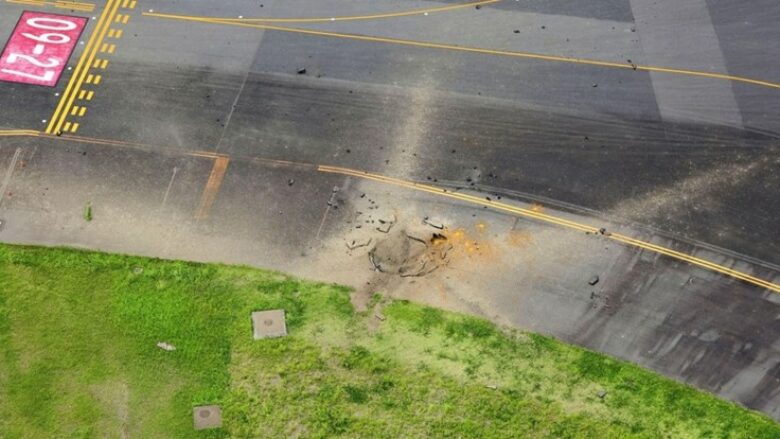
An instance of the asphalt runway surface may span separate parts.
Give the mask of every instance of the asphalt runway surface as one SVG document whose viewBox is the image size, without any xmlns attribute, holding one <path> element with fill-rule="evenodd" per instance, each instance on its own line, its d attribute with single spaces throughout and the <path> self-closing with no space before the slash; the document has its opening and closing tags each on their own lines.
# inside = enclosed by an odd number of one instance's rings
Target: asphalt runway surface
<svg viewBox="0 0 780 439">
<path fill-rule="evenodd" d="M 605 0 L 585 4 L 561 1 L 393 1 L 299 0 L 208 2 L 110 0 L 96 3 L 0 2 L 0 41 L 8 40 L 23 10 L 88 17 L 90 21 L 56 88 L 0 81 L 0 170 L 4 189 L 0 201 L 0 239 L 7 242 L 71 245 L 156 256 L 258 265 L 481 314 L 501 323 L 543 332 L 632 361 L 780 418 L 780 266 L 780 44 L 780 4 L 772 2 Z M 479 261 L 455 261 L 418 283 L 376 277 L 360 248 L 344 251 L 344 239 L 386 239 L 365 233 L 391 216 L 396 227 L 416 231 L 422 217 L 437 217 L 449 228 L 474 232 L 483 247 Z M 85 202 L 92 202 L 96 220 L 88 224 L 80 217 Z M 600 272 L 596 286 L 585 282 Z M 592 232 L 602 227 L 616 234 Z"/>
</svg>

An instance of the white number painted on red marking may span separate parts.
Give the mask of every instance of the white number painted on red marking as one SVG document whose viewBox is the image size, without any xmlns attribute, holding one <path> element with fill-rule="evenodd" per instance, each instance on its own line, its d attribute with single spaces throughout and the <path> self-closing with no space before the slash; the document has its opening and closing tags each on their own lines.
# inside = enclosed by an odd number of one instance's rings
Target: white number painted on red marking
<svg viewBox="0 0 780 439">
<path fill-rule="evenodd" d="M 50 58 L 48 63 L 43 62 L 31 56 L 22 54 L 15 53 L 11 53 L 7 59 L 9 63 L 16 63 L 17 59 L 21 59 L 26 61 L 38 67 L 47 68 L 55 67 L 61 64 L 56 58 Z"/>
<path fill-rule="evenodd" d="M 6 73 L 27 78 L 39 81 L 46 81 L 46 82 L 50 81 L 54 78 L 55 72 L 50 70 L 45 72 L 44 75 L 37 75 L 24 72 L 17 71 L 9 69 L 0 69 L 0 72 Z"/>
<path fill-rule="evenodd" d="M 72 30 L 77 28 L 77 24 L 67 20 L 61 19 L 52 18 L 44 17 L 37 17 L 26 20 L 27 24 L 32 27 L 45 30 L 52 30 L 65 31 Z M 65 26 L 64 27 L 47 25 L 40 24 L 40 22 L 58 23 Z"/>
<path fill-rule="evenodd" d="M 64 69 L 84 27 L 87 23 L 87 18 L 28 11 L 24 11 L 0 56 L 0 81 L 6 81 L 48 86 L 55 86 Z"/>
<path fill-rule="evenodd" d="M 71 41 L 70 37 L 66 35 L 57 33 L 45 33 L 38 35 L 34 35 L 26 32 L 22 34 L 23 36 L 33 40 L 44 43 L 53 44 L 63 44 L 67 43 Z M 55 40 L 51 38 L 56 37 Z"/>
</svg>

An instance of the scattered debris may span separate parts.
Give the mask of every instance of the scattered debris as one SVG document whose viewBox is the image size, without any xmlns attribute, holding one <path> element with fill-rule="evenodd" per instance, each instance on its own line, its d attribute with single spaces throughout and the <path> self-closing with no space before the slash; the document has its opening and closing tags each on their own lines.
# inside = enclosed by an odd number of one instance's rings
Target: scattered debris
<svg viewBox="0 0 780 439">
<path fill-rule="evenodd" d="M 289 187 L 290 186 L 294 186 L 293 185 L 295 182 L 295 180 L 293 179 L 288 179 L 287 183 Z"/>
<path fill-rule="evenodd" d="M 386 319 L 387 318 L 383 315 L 379 313 L 375 313 L 374 316 L 377 319 L 381 321 L 385 321 Z"/>
<path fill-rule="evenodd" d="M 437 229 L 442 230 L 444 229 L 444 224 L 438 221 L 431 220 L 430 218 L 426 216 L 423 220 L 423 223 L 429 226 Z"/>
<path fill-rule="evenodd" d="M 597 392 L 597 396 L 601 399 L 604 399 L 607 393 L 605 390 L 602 389 Z"/>
<path fill-rule="evenodd" d="M 372 241 L 371 237 L 364 241 L 358 241 L 353 239 L 351 242 L 347 242 L 346 245 L 349 250 L 353 250 L 359 248 L 369 246 Z"/>
<path fill-rule="evenodd" d="M 0 231 L 2 231 L 4 227 L 5 223 L 5 220 L 1 219 L 0 220 Z"/>
<path fill-rule="evenodd" d="M 176 347 L 173 345 L 166 342 L 157 342 L 156 346 L 166 351 L 175 351 Z"/>
<path fill-rule="evenodd" d="M 596 285 L 599 281 L 600 280 L 598 275 L 595 275 L 589 279 L 588 284 L 592 286 Z"/>
<path fill-rule="evenodd" d="M 210 405 L 208 406 L 199 406 L 193 408 L 193 421 L 195 430 L 199 430 L 219 428 L 222 426 L 222 419 L 220 406 L 214 405 Z"/>
<path fill-rule="evenodd" d="M 383 233 L 389 233 L 389 232 L 393 226 L 393 223 L 384 223 L 377 227 L 376 226 L 376 230 Z"/>
<path fill-rule="evenodd" d="M 133 274 L 134 274 L 138 275 L 143 273 L 143 268 L 138 266 L 134 266 L 132 270 Z"/>
<path fill-rule="evenodd" d="M 83 215 L 84 221 L 85 219 L 88 223 L 89 222 L 93 219 L 91 202 L 87 202 L 84 208 Z"/>
<path fill-rule="evenodd" d="M 383 272 L 381 265 L 378 264 L 374 256 L 374 252 L 373 250 L 368 253 L 368 258 L 374 269 L 374 271 L 379 272 Z"/>
<path fill-rule="evenodd" d="M 307 69 L 305 68 L 298 68 L 296 72 L 297 74 L 302 75 L 307 73 Z"/>
<path fill-rule="evenodd" d="M 602 228 L 604 227 L 600 228 L 598 232 L 600 233 L 598 234 L 605 235 L 607 231 L 606 228 Z"/>
<path fill-rule="evenodd" d="M 406 236 L 410 239 L 418 242 L 424 245 L 427 245 L 426 241 L 421 238 L 407 234 Z"/>
<path fill-rule="evenodd" d="M 395 215 L 391 215 L 390 217 L 386 217 L 378 219 L 378 221 L 382 224 L 393 224 L 396 222 L 396 218 Z"/>
<path fill-rule="evenodd" d="M 486 385 L 485 387 L 493 390 L 497 390 L 498 387 L 495 385 Z"/>
<path fill-rule="evenodd" d="M 447 241 L 447 237 L 445 235 L 438 233 L 434 233 L 432 236 L 431 241 L 430 239 L 431 244 L 437 244 L 442 243 Z"/>
</svg>

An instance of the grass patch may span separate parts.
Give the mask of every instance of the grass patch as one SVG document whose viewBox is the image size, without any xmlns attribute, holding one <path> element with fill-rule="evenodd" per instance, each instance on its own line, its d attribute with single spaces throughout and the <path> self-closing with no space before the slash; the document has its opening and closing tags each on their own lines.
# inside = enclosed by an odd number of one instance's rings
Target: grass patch
<svg viewBox="0 0 780 439">
<path fill-rule="evenodd" d="M 503 332 L 484 320 L 399 301 L 388 303 L 382 311 L 387 319 L 376 328 L 368 324 L 371 315 L 353 313 L 346 288 L 302 281 L 276 273 L 246 268 L 147 259 L 65 249 L 49 249 L 0 245 L 0 437 L 328 437 L 475 437 L 719 437 L 780 438 L 780 427 L 768 418 L 631 365 L 536 334 Z M 285 308 L 290 337 L 259 341 L 251 340 L 251 311 Z M 191 409 L 196 404 L 220 404 L 223 409 L 224 429 L 196 433 L 192 430 Z M 155 346 L 161 341 L 177 348 L 170 353 Z"/>
</svg>

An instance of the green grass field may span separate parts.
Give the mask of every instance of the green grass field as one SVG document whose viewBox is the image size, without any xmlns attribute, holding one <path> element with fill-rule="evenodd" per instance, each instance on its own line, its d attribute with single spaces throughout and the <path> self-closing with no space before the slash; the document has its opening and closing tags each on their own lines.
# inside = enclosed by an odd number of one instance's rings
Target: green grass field
<svg viewBox="0 0 780 439">
<path fill-rule="evenodd" d="M 166 261 L 63 249 L 48 249 L 0 245 L 0 438 L 136 437 L 143 438 L 242 437 L 265 438 L 312 437 L 392 438 L 439 437 L 507 438 L 512 437 L 694 437 L 779 438 L 780 426 L 767 418 L 634 366 L 536 334 L 501 331 L 486 321 L 402 302 L 383 302 L 384 322 L 368 314 L 354 314 L 344 287 L 304 282 L 281 274 L 248 268 Z M 251 340 L 251 311 L 276 308 L 285 308 L 290 337 L 259 341 Z M 212 402 L 223 407 L 223 429 L 195 432 L 192 426 L 192 406 Z M 177 346 L 171 353 L 155 346 L 160 340 Z"/>
</svg>

